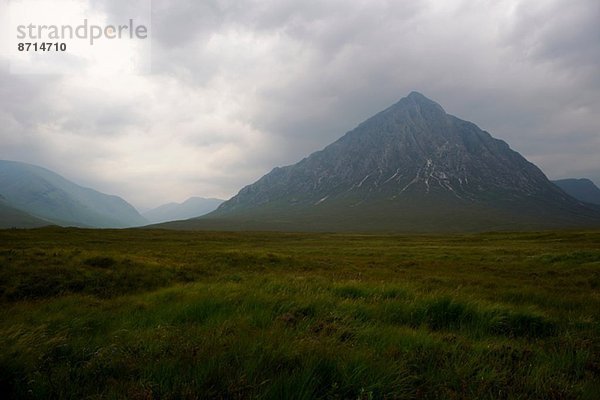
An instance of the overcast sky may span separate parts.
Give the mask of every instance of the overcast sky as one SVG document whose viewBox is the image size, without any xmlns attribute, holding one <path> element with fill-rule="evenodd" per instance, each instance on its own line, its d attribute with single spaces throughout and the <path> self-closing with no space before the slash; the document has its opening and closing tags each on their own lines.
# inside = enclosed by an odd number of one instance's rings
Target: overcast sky
<svg viewBox="0 0 600 400">
<path fill-rule="evenodd" d="M 387 1 L 265 0 L 154 0 L 152 10 L 152 73 L 97 77 L 90 71 L 67 75 L 22 75 L 9 73 L 7 57 L 0 58 L 0 158 L 27 162 L 47 167 L 80 184 L 120 196 L 142 209 L 173 201 L 182 201 L 193 195 L 228 198 L 278 165 L 292 164 L 338 138 L 362 121 L 415 90 L 440 103 L 450 113 L 477 124 L 539 166 L 551 178 L 588 177 L 600 185 L 600 0 L 394 0 Z M 108 6 L 101 0 L 94 1 L 104 12 L 123 17 L 122 0 Z"/>
</svg>

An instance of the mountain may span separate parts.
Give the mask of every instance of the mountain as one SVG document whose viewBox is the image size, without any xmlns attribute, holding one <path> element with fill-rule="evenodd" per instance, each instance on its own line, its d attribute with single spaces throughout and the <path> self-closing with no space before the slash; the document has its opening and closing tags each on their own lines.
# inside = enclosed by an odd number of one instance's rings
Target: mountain
<svg viewBox="0 0 600 400">
<path fill-rule="evenodd" d="M 104 194 L 97 191 L 79 186 L 51 171 L 37 166 L 18 162 L 0 160 L 0 192 L 4 197 L 7 204 L 32 216 L 43 219 L 62 226 L 96 227 L 103 228 L 118 228 L 145 225 L 147 221 L 128 203 L 119 197 Z"/>
<path fill-rule="evenodd" d="M 33 228 L 52 225 L 52 223 L 32 216 L 11 206 L 4 197 L 0 195 L 0 229 L 13 228 Z"/>
<path fill-rule="evenodd" d="M 157 223 L 169 221 L 183 220 L 201 216 L 215 210 L 225 200 L 210 198 L 192 197 L 182 203 L 169 203 L 158 207 L 142 214 L 144 218 L 153 223 Z"/>
<path fill-rule="evenodd" d="M 472 123 L 447 114 L 441 106 L 415 91 L 409 96 L 367 120 L 332 144 L 291 166 L 276 168 L 253 184 L 247 186 L 213 212 L 198 219 L 161 225 L 166 228 L 181 229 L 210 229 L 324 231 L 395 231 L 416 232 L 503 230 L 589 226 L 600 226 L 600 210 L 571 197 L 548 180 L 541 170 L 514 151 L 504 142 L 495 138 Z"/>
<path fill-rule="evenodd" d="M 554 181 L 552 182 L 573 197 L 581 201 L 593 204 L 600 205 L 600 190 L 590 179 L 563 179 Z"/>
</svg>

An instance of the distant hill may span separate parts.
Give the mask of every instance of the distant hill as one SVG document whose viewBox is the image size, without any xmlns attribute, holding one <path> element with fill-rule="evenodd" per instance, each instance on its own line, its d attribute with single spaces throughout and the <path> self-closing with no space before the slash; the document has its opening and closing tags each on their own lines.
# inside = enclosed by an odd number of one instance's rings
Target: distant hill
<svg viewBox="0 0 600 400">
<path fill-rule="evenodd" d="M 600 205 L 600 190 L 590 179 L 563 179 L 554 181 L 552 182 L 573 197 L 581 201 L 593 204 Z"/>
<path fill-rule="evenodd" d="M 165 228 L 186 229 L 321 231 L 392 231 L 415 232 L 509 230 L 590 226 L 600 226 L 600 213 L 597 208 L 574 199 L 549 181 L 542 171 L 500 140 L 496 139 L 472 123 L 447 114 L 440 105 L 417 92 L 413 93 L 364 122 L 332 144 L 291 166 L 276 168 L 223 204 L 215 211 L 203 217 L 190 220 L 159 225 Z"/>
<path fill-rule="evenodd" d="M 52 223 L 39 218 L 34 217 L 9 205 L 4 197 L 0 195 L 0 229 L 11 228 L 33 228 L 52 225 Z"/>
<path fill-rule="evenodd" d="M 82 187 L 49 170 L 33 165 L 17 162 L 0 160 L 0 191 L 5 199 L 5 203 L 34 217 L 49 221 L 58 225 L 67 226 L 110 228 L 120 228 L 145 225 L 147 221 L 128 203 L 120 197 L 104 194 L 92 189 Z"/>
<path fill-rule="evenodd" d="M 225 200 L 210 198 L 192 197 L 182 203 L 169 203 L 158 207 L 142 214 L 150 223 L 157 223 L 169 221 L 183 220 L 204 215 L 215 210 Z"/>
</svg>

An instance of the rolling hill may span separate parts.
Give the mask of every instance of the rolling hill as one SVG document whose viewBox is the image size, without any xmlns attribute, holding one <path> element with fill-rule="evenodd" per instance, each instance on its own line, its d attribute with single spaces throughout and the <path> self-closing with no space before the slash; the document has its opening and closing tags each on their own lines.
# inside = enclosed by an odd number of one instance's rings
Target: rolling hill
<svg viewBox="0 0 600 400">
<path fill-rule="evenodd" d="M 573 197 L 581 201 L 593 204 L 600 205 L 600 190 L 590 179 L 563 179 L 554 181 L 552 182 Z"/>
<path fill-rule="evenodd" d="M 108 195 L 88 188 L 82 187 L 49 170 L 33 165 L 12 161 L 0 160 L 0 192 L 4 196 L 6 205 L 37 218 L 62 226 L 70 226 L 108 228 L 120 228 L 145 225 L 147 221 L 128 203 L 120 197 Z"/>
<path fill-rule="evenodd" d="M 4 197 L 0 195 L 0 229 L 13 228 L 34 228 L 52 225 L 51 222 L 32 216 L 11 206 Z"/>
</svg>

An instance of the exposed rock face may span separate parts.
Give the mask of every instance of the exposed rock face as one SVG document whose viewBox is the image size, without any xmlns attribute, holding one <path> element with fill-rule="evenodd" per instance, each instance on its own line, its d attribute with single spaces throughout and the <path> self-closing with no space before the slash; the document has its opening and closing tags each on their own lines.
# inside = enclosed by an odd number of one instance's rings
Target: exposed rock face
<svg viewBox="0 0 600 400">
<path fill-rule="evenodd" d="M 447 114 L 441 106 L 418 93 L 414 93 L 364 122 L 332 144 L 291 166 L 276 168 L 255 183 L 246 187 L 206 218 L 238 218 L 247 222 L 276 222 L 273 228 L 336 230 L 438 230 L 440 224 L 455 224 L 457 229 L 483 229 L 549 226 L 571 226 L 586 221 L 600 221 L 598 212 L 572 198 L 548 180 L 542 171 L 508 146 L 471 123 Z"/>
<path fill-rule="evenodd" d="M 393 197 L 406 197 L 415 192 L 436 194 L 442 192 L 461 198 L 489 197 L 490 193 L 507 196 L 550 194 L 563 198 L 564 194 L 555 188 L 539 169 L 510 148 L 505 142 L 496 139 L 473 124 L 445 113 L 441 106 L 418 93 L 414 92 L 396 104 L 366 121 L 331 145 L 294 165 L 275 169 L 257 182 L 241 190 L 239 194 L 221 206 L 220 210 L 257 205 L 276 200 L 286 199 L 290 202 L 324 202 L 349 192 L 361 193 L 364 198 L 376 192 Z"/>
</svg>

